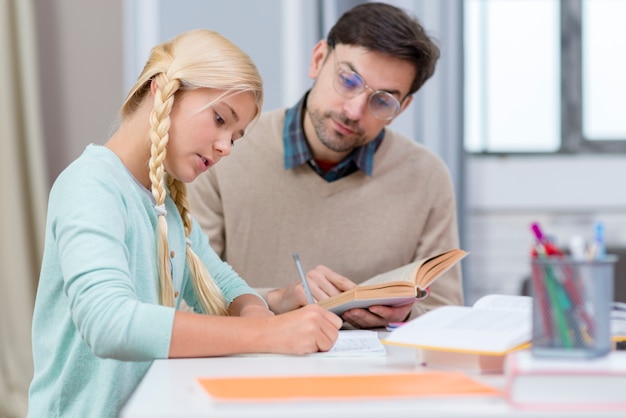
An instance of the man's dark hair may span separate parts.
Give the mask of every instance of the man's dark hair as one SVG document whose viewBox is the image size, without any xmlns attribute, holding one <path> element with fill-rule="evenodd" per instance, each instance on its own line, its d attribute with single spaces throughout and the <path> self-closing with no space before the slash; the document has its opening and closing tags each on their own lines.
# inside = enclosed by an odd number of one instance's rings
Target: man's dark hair
<svg viewBox="0 0 626 418">
<path fill-rule="evenodd" d="M 358 46 L 407 61 L 413 64 L 417 71 L 409 92 L 409 96 L 414 93 L 433 75 L 440 52 L 439 48 L 427 34 L 419 21 L 403 10 L 385 3 L 364 3 L 345 12 L 331 29 L 327 37 L 327 43 L 332 48 L 339 44 Z"/>
</svg>

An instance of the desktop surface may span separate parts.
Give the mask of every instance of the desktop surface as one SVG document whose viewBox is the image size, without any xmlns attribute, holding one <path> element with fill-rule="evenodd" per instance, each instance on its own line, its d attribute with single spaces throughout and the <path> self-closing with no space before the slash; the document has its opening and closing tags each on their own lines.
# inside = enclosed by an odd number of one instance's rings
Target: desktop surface
<svg viewBox="0 0 626 418">
<path fill-rule="evenodd" d="M 442 417 L 571 417 L 626 416 L 626 411 L 595 411 L 523 410 L 512 408 L 502 396 L 476 396 L 462 397 L 456 396 L 391 399 L 375 399 L 331 400 L 321 399 L 276 401 L 222 402 L 213 400 L 198 382 L 199 378 L 273 376 L 355 375 L 401 373 L 422 373 L 434 370 L 422 367 L 417 350 L 409 348 L 386 346 L 387 356 L 339 357 L 327 357 L 322 355 L 300 356 L 284 356 L 270 355 L 161 360 L 156 360 L 121 412 L 121 418 L 196 417 L 321 417 L 361 418 L 391 416 L 395 418 L 421 416 Z M 472 375 L 476 380 L 500 389 L 504 387 L 504 375 Z"/>
</svg>

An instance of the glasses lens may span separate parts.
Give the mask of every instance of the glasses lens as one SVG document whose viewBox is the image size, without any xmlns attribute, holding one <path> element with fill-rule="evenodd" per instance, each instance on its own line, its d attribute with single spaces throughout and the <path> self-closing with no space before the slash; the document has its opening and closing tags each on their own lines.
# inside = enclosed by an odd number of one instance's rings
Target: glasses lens
<svg viewBox="0 0 626 418">
<path fill-rule="evenodd" d="M 364 82 L 356 73 L 339 68 L 335 79 L 335 87 L 338 93 L 348 98 L 354 97 L 359 94 L 363 90 Z"/>
<path fill-rule="evenodd" d="M 353 98 L 362 93 L 366 87 L 364 80 L 355 72 L 340 64 L 336 66 L 336 75 L 334 81 L 334 87 L 339 94 L 346 98 Z M 391 93 L 380 90 L 371 93 L 369 100 L 369 109 L 376 118 L 383 120 L 389 120 L 396 116 L 400 110 L 400 103 Z M 372 89 L 367 87 L 370 91 Z"/>
<path fill-rule="evenodd" d="M 380 91 L 376 91 L 370 96 L 369 105 L 371 111 L 378 119 L 387 120 L 392 118 L 400 111 L 400 104 L 394 96 L 388 92 Z"/>
</svg>

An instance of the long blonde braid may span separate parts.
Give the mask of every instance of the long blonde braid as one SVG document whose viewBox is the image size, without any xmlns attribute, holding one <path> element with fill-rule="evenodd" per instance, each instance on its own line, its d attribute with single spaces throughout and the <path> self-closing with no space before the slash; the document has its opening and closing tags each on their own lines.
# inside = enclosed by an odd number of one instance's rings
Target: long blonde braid
<svg viewBox="0 0 626 418">
<path fill-rule="evenodd" d="M 191 244 L 188 238 L 192 229 L 192 220 L 190 215 L 188 202 L 186 196 L 186 186 L 183 182 L 173 179 L 168 176 L 168 182 L 170 194 L 178 209 L 184 224 L 185 234 L 188 239 L 186 250 L 186 260 L 191 273 L 193 287 L 203 310 L 205 313 L 219 315 L 227 315 L 228 313 L 226 302 L 220 289 L 215 282 L 204 264 L 195 253 L 192 249 Z"/>
<path fill-rule="evenodd" d="M 158 220 L 157 225 L 157 261 L 159 270 L 160 290 L 160 301 L 163 306 L 175 306 L 169 255 L 168 232 L 166 217 L 165 201 L 166 197 L 164 162 L 166 155 L 166 149 L 169 139 L 170 115 L 174 99 L 174 94 L 180 86 L 180 82 L 175 79 L 170 81 L 165 74 L 161 73 L 155 77 L 157 87 L 154 96 L 154 102 L 150 117 L 151 128 L 150 132 L 151 148 L 151 155 L 149 163 L 149 173 L 151 184 L 151 190 L 154 197 Z"/>
</svg>

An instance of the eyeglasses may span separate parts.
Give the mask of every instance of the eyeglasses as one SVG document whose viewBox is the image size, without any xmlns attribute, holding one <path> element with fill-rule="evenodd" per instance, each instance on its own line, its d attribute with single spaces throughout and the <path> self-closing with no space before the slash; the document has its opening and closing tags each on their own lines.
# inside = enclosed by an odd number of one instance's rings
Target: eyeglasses
<svg viewBox="0 0 626 418">
<path fill-rule="evenodd" d="M 360 75 L 351 69 L 344 63 L 337 63 L 337 59 L 335 54 L 335 70 L 334 87 L 337 93 L 346 98 L 353 98 L 359 95 L 365 90 L 369 90 L 370 94 L 368 101 L 369 109 L 375 117 L 381 120 L 389 120 L 395 117 L 400 111 L 401 105 L 397 98 L 387 91 L 379 90 L 374 91 L 371 87 L 368 86 Z"/>
</svg>

